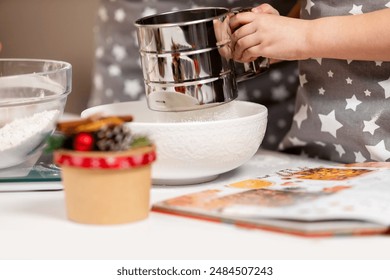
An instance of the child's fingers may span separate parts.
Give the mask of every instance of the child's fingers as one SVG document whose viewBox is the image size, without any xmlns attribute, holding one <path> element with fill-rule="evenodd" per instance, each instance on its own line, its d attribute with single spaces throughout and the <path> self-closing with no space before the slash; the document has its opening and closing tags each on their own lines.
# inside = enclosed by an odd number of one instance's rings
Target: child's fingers
<svg viewBox="0 0 390 280">
<path fill-rule="evenodd" d="M 230 28 L 232 31 L 233 32 L 237 29 L 244 25 L 249 23 L 253 21 L 255 18 L 254 14 L 251 12 L 242 12 L 230 17 L 229 24 Z"/>
<path fill-rule="evenodd" d="M 254 24 L 246 24 L 237 29 L 231 36 L 231 40 L 236 43 L 236 42 L 244 37 L 245 37 L 256 32 L 256 29 Z"/>
<path fill-rule="evenodd" d="M 258 58 L 260 56 L 258 55 L 259 49 L 262 47 L 259 45 L 255 45 L 255 46 L 248 48 L 243 52 L 241 57 L 240 61 L 245 62 L 250 62 Z"/>
<path fill-rule="evenodd" d="M 232 48 L 234 52 L 234 57 L 236 58 L 240 58 L 244 49 L 248 48 L 252 42 L 252 40 L 248 40 L 248 36 L 251 35 L 256 32 L 256 30 L 253 24 L 248 24 L 241 27 L 234 32 L 231 36 L 232 44 Z"/>
<path fill-rule="evenodd" d="M 260 48 L 261 40 L 255 33 L 253 33 L 239 39 L 236 43 L 234 48 L 234 52 L 233 59 L 239 61 L 244 62 L 248 62 L 259 56 L 256 51 Z"/>
</svg>

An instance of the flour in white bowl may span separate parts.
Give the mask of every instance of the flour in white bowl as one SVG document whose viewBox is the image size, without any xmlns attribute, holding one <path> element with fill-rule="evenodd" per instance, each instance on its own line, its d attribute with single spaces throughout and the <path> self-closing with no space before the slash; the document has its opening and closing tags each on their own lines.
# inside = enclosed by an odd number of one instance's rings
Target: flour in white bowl
<svg viewBox="0 0 390 280">
<path fill-rule="evenodd" d="M 50 133 L 54 126 L 56 120 L 60 114 L 60 110 L 52 110 L 48 111 L 43 111 L 30 116 L 16 119 L 0 128 L 0 168 L 5 168 L 22 162 L 28 154 L 41 145 L 48 133 Z"/>
</svg>

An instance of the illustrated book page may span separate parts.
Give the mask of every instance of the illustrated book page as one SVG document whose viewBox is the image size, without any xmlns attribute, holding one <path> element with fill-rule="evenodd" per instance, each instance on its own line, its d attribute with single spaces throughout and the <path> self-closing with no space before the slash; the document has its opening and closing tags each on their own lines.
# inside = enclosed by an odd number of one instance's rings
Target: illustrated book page
<svg viewBox="0 0 390 280">
<path fill-rule="evenodd" d="M 352 234 L 370 234 L 387 232 L 390 224 L 390 163 L 362 163 L 358 164 L 306 167 L 280 170 L 274 174 L 251 178 L 237 182 L 232 182 L 227 185 L 162 201 L 152 205 L 155 211 L 235 224 L 239 226 L 264 229 L 308 236 L 322 236 Z"/>
</svg>

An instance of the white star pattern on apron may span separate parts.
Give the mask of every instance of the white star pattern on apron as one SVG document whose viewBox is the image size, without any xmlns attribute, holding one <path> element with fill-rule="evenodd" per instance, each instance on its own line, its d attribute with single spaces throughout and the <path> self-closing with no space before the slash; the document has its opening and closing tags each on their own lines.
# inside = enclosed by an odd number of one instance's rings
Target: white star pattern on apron
<svg viewBox="0 0 390 280">
<path fill-rule="evenodd" d="M 390 62 L 372 61 L 357 61 L 314 58 L 299 62 L 300 74 L 299 72 L 300 84 L 298 90 L 296 104 L 296 112 L 293 118 L 292 127 L 280 146 L 281 150 L 342 162 L 386 161 L 390 161 Z M 302 2 L 301 17 L 307 19 L 329 16 L 346 15 L 352 16 L 390 7 L 390 2 L 386 0 L 365 1 L 353 0 L 338 1 L 330 0 L 309 0 Z"/>
</svg>

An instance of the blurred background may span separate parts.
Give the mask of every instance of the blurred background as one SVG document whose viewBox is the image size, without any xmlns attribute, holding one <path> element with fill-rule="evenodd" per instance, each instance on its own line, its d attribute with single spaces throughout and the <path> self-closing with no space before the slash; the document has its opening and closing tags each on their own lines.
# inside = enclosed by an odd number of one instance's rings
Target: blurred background
<svg viewBox="0 0 390 280">
<path fill-rule="evenodd" d="M 236 7 L 236 5 L 255 6 L 262 2 L 271 4 L 279 10 L 281 14 L 287 14 L 296 1 L 274 0 L 191 0 L 187 1 L 177 0 L 42 0 L 0 0 L 0 40 L 3 44 L 0 58 L 35 58 L 61 60 L 71 63 L 73 67 L 73 88 L 65 108 L 65 113 L 78 115 L 86 108 L 102 104 L 135 100 L 143 97 L 143 80 L 141 68 L 138 64 L 139 57 L 133 21 L 138 18 L 147 14 L 191 7 L 212 5 L 217 6 Z M 276 149 L 281 139 L 290 127 L 293 118 L 295 94 L 298 82 L 297 62 L 283 62 L 272 66 L 266 73 L 254 79 L 239 84 L 239 99 L 263 104 L 268 107 L 269 123 L 262 147 Z M 120 76 L 110 73 L 112 69 L 120 72 Z"/>
<path fill-rule="evenodd" d="M 94 55 L 94 35 L 93 30 L 96 20 L 96 12 L 99 0 L 29 0 L 0 0 L 0 40 L 3 46 L 0 54 L 0 58 L 39 58 L 61 60 L 67 61 L 73 65 L 73 90 L 69 97 L 65 111 L 78 114 L 86 108 L 91 89 L 91 74 Z"/>
</svg>

